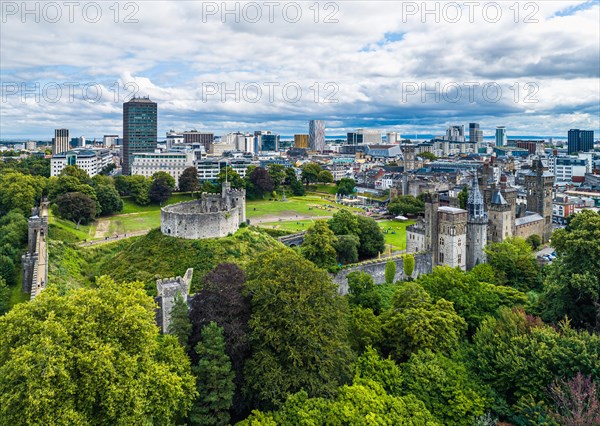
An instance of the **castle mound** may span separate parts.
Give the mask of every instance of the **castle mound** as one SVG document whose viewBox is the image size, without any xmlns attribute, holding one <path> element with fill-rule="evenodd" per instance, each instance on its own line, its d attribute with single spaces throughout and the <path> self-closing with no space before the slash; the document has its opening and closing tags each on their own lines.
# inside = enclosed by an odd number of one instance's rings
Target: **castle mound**
<svg viewBox="0 0 600 426">
<path fill-rule="evenodd" d="M 231 262 L 236 263 L 243 267 L 247 262 L 255 257 L 261 252 L 275 248 L 283 248 L 282 244 L 262 231 L 250 227 L 241 229 L 233 235 L 221 238 L 217 238 L 193 240 L 184 240 L 163 235 L 158 228 L 144 236 L 135 238 L 132 243 L 104 262 L 100 268 L 100 273 L 109 275 L 117 281 L 141 281 L 145 283 L 147 292 L 151 295 L 156 295 L 156 279 L 173 276 L 183 276 L 188 268 L 194 268 L 191 290 L 192 294 L 200 288 L 204 275 L 220 263 Z"/>
</svg>

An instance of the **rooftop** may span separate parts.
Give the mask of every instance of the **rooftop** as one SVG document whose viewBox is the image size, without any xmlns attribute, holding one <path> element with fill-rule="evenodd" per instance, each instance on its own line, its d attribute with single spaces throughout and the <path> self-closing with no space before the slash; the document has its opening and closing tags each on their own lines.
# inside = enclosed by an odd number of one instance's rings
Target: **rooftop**
<svg viewBox="0 0 600 426">
<path fill-rule="evenodd" d="M 459 208 L 446 206 L 441 206 L 443 207 L 439 207 L 438 211 L 443 212 L 454 214 L 467 213 L 467 211 Z"/>
</svg>

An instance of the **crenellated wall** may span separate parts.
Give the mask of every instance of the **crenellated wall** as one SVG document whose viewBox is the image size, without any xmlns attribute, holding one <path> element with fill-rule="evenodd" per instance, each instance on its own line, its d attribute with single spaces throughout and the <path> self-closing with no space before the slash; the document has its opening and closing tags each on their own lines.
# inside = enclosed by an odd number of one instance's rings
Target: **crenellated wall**
<svg viewBox="0 0 600 426">
<path fill-rule="evenodd" d="M 367 273 L 373 277 L 375 284 L 381 284 L 385 283 L 385 270 L 388 260 L 393 260 L 396 264 L 396 273 L 394 281 L 401 281 L 405 279 L 403 263 L 404 263 L 403 257 L 395 257 L 395 258 L 364 262 L 355 266 L 344 268 L 336 274 L 332 276 L 332 281 L 338 285 L 338 290 L 340 294 L 344 295 L 348 294 L 348 288 L 347 275 L 356 271 L 362 271 Z M 426 253 L 417 253 L 413 254 L 415 261 L 415 265 L 412 278 L 432 272 L 431 255 Z"/>
</svg>

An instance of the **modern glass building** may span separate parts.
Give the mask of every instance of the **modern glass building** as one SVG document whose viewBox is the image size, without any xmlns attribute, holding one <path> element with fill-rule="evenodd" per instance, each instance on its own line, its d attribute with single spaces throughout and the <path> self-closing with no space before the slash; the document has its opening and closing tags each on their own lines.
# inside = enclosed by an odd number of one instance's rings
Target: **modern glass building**
<svg viewBox="0 0 600 426">
<path fill-rule="evenodd" d="M 568 154 L 572 154 L 580 152 L 587 152 L 593 150 L 594 140 L 594 130 L 587 130 L 571 129 L 568 133 Z"/>
<path fill-rule="evenodd" d="M 506 146 L 507 144 L 507 139 L 506 130 L 505 126 L 497 126 L 496 131 L 495 137 L 496 139 L 495 145 L 498 146 Z"/>
<path fill-rule="evenodd" d="M 134 98 L 123 104 L 123 174 L 127 175 L 131 174 L 131 164 L 133 161 L 133 153 L 146 152 L 152 152 L 157 146 L 157 104 L 149 99 L 148 96 L 143 98 Z"/>
</svg>

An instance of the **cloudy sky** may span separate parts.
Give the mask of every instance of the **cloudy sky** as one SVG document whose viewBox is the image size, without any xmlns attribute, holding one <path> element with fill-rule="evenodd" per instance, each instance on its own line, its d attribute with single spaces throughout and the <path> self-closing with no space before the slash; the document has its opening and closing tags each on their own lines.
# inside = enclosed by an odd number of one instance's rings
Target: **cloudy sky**
<svg viewBox="0 0 600 426">
<path fill-rule="evenodd" d="M 72 136 L 98 137 L 122 133 L 122 102 L 133 95 L 148 96 L 159 104 L 159 137 L 169 130 L 198 129 L 222 134 L 232 131 L 274 130 L 283 135 L 307 132 L 309 119 L 325 119 L 328 135 L 338 135 L 357 128 L 376 128 L 408 134 L 442 134 L 447 125 L 479 122 L 488 137 L 497 125 L 506 125 L 509 134 L 563 136 L 571 128 L 593 129 L 600 135 L 600 1 L 474 2 L 349 1 L 311 2 L 117 2 L 44 2 L 20 2 L 1 1 L 0 54 L 2 97 L 0 101 L 0 138 L 52 138 L 54 128 L 69 127 Z"/>
</svg>

